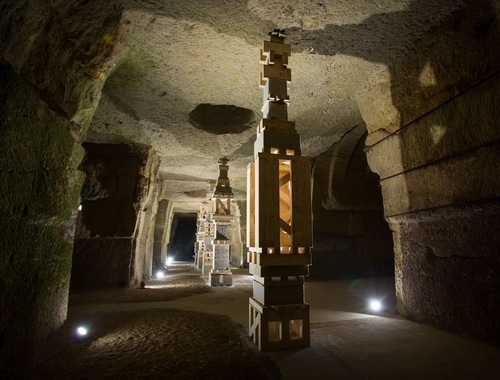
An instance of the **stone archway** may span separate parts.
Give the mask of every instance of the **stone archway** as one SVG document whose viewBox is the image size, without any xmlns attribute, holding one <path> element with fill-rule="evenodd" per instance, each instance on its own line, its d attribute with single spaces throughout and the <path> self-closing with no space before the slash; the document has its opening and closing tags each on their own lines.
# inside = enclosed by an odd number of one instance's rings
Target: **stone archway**
<svg viewBox="0 0 500 380">
<path fill-rule="evenodd" d="M 348 277 L 359 276 L 393 276 L 394 261 L 391 232 L 383 216 L 382 196 L 377 175 L 369 170 L 364 151 L 364 142 L 367 134 L 365 123 L 360 123 L 343 135 L 340 140 L 315 159 L 313 173 L 313 210 L 314 258 L 311 272 L 312 276 Z"/>
</svg>

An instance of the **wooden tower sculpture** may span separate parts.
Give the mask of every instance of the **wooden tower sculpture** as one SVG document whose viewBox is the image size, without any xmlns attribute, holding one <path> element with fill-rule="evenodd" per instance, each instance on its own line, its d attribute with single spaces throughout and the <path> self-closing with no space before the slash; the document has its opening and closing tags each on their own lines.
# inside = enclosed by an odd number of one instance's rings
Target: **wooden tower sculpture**
<svg viewBox="0 0 500 380">
<path fill-rule="evenodd" d="M 194 244 L 195 258 L 195 266 L 202 271 L 203 276 L 204 275 L 208 274 L 212 267 L 213 249 L 212 244 L 215 234 L 215 226 L 212 220 L 212 204 L 213 202 L 212 197 L 216 182 L 215 180 L 207 180 L 207 193 L 206 197 L 207 199 L 200 204 L 200 210 L 197 216 L 197 225 L 196 240 Z"/>
<path fill-rule="evenodd" d="M 219 160 L 219 174 L 212 198 L 212 221 L 215 226 L 215 235 L 212 244 L 213 253 L 212 268 L 209 274 L 209 283 L 211 286 L 222 285 L 232 286 L 232 273 L 230 267 L 230 224 L 233 218 L 230 211 L 230 205 L 233 194 L 228 175 L 228 159 L 224 157 Z"/>
<path fill-rule="evenodd" d="M 309 346 L 310 340 L 309 305 L 304 302 L 304 279 L 307 275 L 311 261 L 312 232 L 310 162 L 308 158 L 301 156 L 300 136 L 295 129 L 295 123 L 288 120 L 287 111 L 289 100 L 286 87 L 291 78 L 291 71 L 287 66 L 291 52 L 290 45 L 284 43 L 285 33 L 281 30 L 274 30 L 270 35 L 270 41 L 264 41 L 261 57 L 263 68 L 260 79 L 260 85 L 264 91 L 263 118 L 258 127 L 254 150 L 255 163 L 249 163 L 247 181 L 247 238 L 249 270 L 254 275 L 253 286 L 253 295 L 249 300 L 249 333 L 260 351 Z"/>
</svg>

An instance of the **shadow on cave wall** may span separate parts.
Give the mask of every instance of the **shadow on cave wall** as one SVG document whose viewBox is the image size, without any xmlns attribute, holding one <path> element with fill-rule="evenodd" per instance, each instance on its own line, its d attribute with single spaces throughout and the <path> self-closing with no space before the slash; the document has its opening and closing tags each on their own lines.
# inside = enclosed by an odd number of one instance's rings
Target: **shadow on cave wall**
<svg viewBox="0 0 500 380">
<path fill-rule="evenodd" d="M 337 25 L 330 24 L 319 30 L 303 30 L 299 28 L 287 28 L 287 43 L 291 44 L 293 50 L 303 51 L 312 46 L 316 54 L 325 55 L 342 54 L 361 58 L 367 61 L 381 63 L 389 69 L 391 83 L 390 88 L 393 106 L 399 111 L 402 126 L 406 126 L 417 118 L 450 99 L 464 92 L 489 76 L 497 74 L 500 56 L 496 47 L 500 36 L 498 22 L 491 0 L 461 1 L 435 0 L 437 1 L 414 1 L 403 11 L 372 15 L 359 24 Z M 407 159 L 411 160 L 414 152 L 402 152 L 403 167 Z M 421 141 L 421 146 L 430 145 L 432 137 L 428 135 L 428 141 Z"/>
<path fill-rule="evenodd" d="M 365 123 L 361 123 L 342 136 L 341 140 L 316 158 L 313 169 L 314 184 L 313 189 L 313 239 L 314 243 L 313 256 L 313 264 L 310 269 L 311 279 L 327 278 L 334 279 L 344 278 L 394 276 L 394 256 L 391 232 L 384 218 L 382 197 L 378 175 L 370 171 L 364 149 L 364 145 L 367 134 Z"/>
<path fill-rule="evenodd" d="M 325 55 L 344 54 L 383 64 L 387 67 L 390 75 L 390 92 L 392 104 L 398 111 L 401 122 L 401 150 L 398 157 L 403 170 L 413 169 L 454 155 L 459 155 L 490 143 L 495 135 L 495 127 L 490 115 L 476 108 L 495 109 L 494 97 L 486 98 L 484 103 L 464 106 L 464 113 L 456 112 L 456 104 L 447 110 L 447 102 L 464 103 L 468 97 L 463 95 L 487 82 L 495 82 L 500 61 L 497 47 L 500 33 L 492 1 L 482 0 L 474 2 L 437 0 L 433 1 L 414 1 L 403 11 L 373 15 L 358 24 L 344 25 L 327 25 L 324 29 L 307 31 L 299 28 L 287 29 L 287 43 L 292 44 L 292 50 L 303 51 L 313 46 L 316 54 Z M 420 184 L 408 183 L 406 188 L 418 191 L 421 186 L 433 187 L 435 183 Z M 466 202 L 457 191 L 457 197 L 450 202 Z M 454 177 L 450 176 L 444 183 L 455 186 Z M 414 179 L 421 182 L 432 181 L 430 177 Z M 439 107 L 445 107 L 439 112 L 432 112 Z M 468 118 L 470 123 L 464 122 L 463 118 Z M 409 124 L 416 127 L 406 129 Z M 433 193 L 441 191 L 437 187 Z"/>
<path fill-rule="evenodd" d="M 289 42 L 300 50 L 321 40 L 322 49 L 315 49 L 317 54 L 332 55 L 340 53 L 384 64 L 389 70 L 391 100 L 400 117 L 400 127 L 389 144 L 383 144 L 376 154 L 389 154 L 385 161 L 396 161 L 381 180 L 386 185 L 389 200 L 385 204 L 385 217 L 392 222 L 396 251 L 396 285 L 399 311 L 407 318 L 432 324 L 441 328 L 498 343 L 500 335 L 497 322 L 490 316 L 497 313 L 498 297 L 492 290 L 499 286 L 494 274 L 499 270 L 498 241 L 493 238 L 498 216 L 498 186 L 492 184 L 498 168 L 498 123 L 495 112 L 498 107 L 498 91 L 500 60 L 498 52 L 499 29 L 494 2 L 486 0 L 453 2 L 438 0 L 433 2 L 413 1 L 404 11 L 374 15 L 355 25 L 329 25 L 317 31 L 288 30 Z M 391 143 L 398 147 L 391 150 Z"/>
<path fill-rule="evenodd" d="M 494 57 L 496 52 L 491 46 L 497 45 L 499 33 L 492 0 L 469 1 L 465 0 L 426 0 L 412 2 L 402 11 L 375 14 L 356 24 L 335 25 L 330 23 L 321 29 L 305 30 L 298 27 L 287 28 L 287 41 L 294 51 L 307 51 L 311 45 L 317 55 L 333 55 L 340 54 L 361 58 L 369 62 L 383 63 L 388 69 L 390 74 L 390 89 L 393 105 L 397 110 L 404 126 L 450 98 L 461 93 L 486 76 L 494 69 L 488 63 L 500 58 L 484 59 L 484 57 Z M 153 2 L 136 2 L 123 4 L 126 10 L 150 11 L 152 23 L 157 15 L 178 19 L 192 20 L 212 26 L 229 37 L 246 39 L 249 43 L 259 46 L 264 35 L 277 26 L 249 11 L 250 6 L 246 0 L 231 3 L 200 0 L 196 9 L 184 9 L 173 4 L 157 4 Z M 249 15 L 243 19 L 233 15 L 241 13 Z M 422 82 L 422 75 L 428 75 L 427 82 Z M 407 158 L 403 152 L 403 167 Z M 119 106 L 124 107 L 120 98 Z M 232 19 L 241 21 L 236 24 Z"/>
</svg>

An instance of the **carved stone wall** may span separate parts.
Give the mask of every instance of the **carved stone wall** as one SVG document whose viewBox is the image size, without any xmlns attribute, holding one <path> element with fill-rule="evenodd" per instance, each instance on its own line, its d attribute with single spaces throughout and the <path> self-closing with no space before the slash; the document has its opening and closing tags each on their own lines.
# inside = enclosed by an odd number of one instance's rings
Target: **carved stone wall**
<svg viewBox="0 0 500 380">
<path fill-rule="evenodd" d="M 1 273 L 0 298 L 2 314 L 0 318 L 0 372 L 4 378 L 25 378 L 32 366 L 51 355 L 46 342 L 55 342 L 54 334 L 66 319 L 73 235 L 78 196 L 85 175 L 76 170 L 85 152 L 79 144 L 84 137 L 97 105 L 105 79 L 116 62 L 122 47 L 121 8 L 115 4 L 104 5 L 108 12 L 100 12 L 104 8 L 96 7 L 98 1 L 92 0 L 84 3 L 19 1 L 3 3 L 0 25 L 0 116 L 1 208 L 2 235 L 0 239 Z"/>
<path fill-rule="evenodd" d="M 86 155 L 80 167 L 87 175 L 81 196 L 81 210 L 78 215 L 74 249 L 71 283 L 72 289 L 91 288 L 106 286 L 134 286 L 151 275 L 153 230 L 156 215 L 158 190 L 156 180 L 158 165 L 156 156 L 146 147 L 121 144 L 99 144 L 85 143 Z"/>
<path fill-rule="evenodd" d="M 370 153 L 370 159 L 381 175 L 385 214 L 394 233 L 397 299 L 400 313 L 409 318 L 434 324 L 440 327 L 496 342 L 500 342 L 500 329 L 497 322 L 490 317 L 499 313 L 500 295 L 497 291 L 500 266 L 498 224 L 500 213 L 500 203 L 498 197 L 500 193 L 500 163 L 498 133 L 498 118 L 493 111 L 500 101 L 500 78 L 495 76 L 437 108 L 399 132 L 376 145 Z"/>
<path fill-rule="evenodd" d="M 392 235 L 387 223 L 384 219 L 382 197 L 378 176 L 369 170 L 365 154 L 363 150 L 366 136 L 366 125 L 360 124 L 347 133 L 326 152 L 315 158 L 313 174 L 313 232 L 314 236 L 313 263 L 310 269 L 311 276 L 341 278 L 359 276 L 392 276 L 394 272 L 394 257 L 392 243 Z"/>
<path fill-rule="evenodd" d="M 167 252 L 166 245 L 168 242 L 164 244 L 164 234 L 170 224 L 172 208 L 172 203 L 165 199 L 159 200 L 158 206 L 154 229 L 153 257 L 152 268 L 153 271 L 163 269 L 165 263 Z"/>
</svg>

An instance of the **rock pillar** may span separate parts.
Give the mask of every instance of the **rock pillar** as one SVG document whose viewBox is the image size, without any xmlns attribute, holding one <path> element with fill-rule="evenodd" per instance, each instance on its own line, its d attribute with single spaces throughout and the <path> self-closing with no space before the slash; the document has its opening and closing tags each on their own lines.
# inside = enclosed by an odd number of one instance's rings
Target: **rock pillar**
<svg viewBox="0 0 500 380">
<path fill-rule="evenodd" d="M 71 260 L 77 202 L 85 174 L 77 170 L 84 153 L 83 148 L 75 142 L 70 130 L 75 124 L 56 115 L 19 78 L 10 67 L 0 64 L 0 195 L 0 279 L 0 372 L 5 379 L 24 379 L 31 367 L 48 353 L 48 342 L 54 342 L 53 335 L 66 319 L 71 266 Z"/>
</svg>

